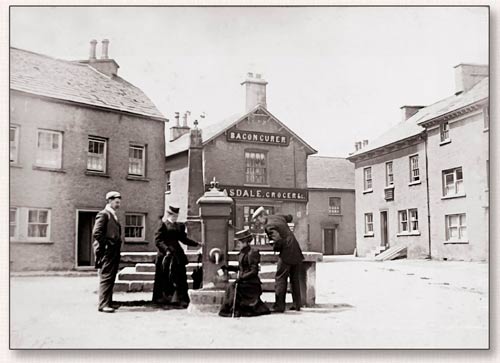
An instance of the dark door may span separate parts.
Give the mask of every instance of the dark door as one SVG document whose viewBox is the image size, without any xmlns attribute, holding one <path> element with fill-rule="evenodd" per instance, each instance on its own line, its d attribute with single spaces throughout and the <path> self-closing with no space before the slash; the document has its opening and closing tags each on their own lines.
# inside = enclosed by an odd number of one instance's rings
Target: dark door
<svg viewBox="0 0 500 363">
<path fill-rule="evenodd" d="M 327 255 L 334 255 L 336 251 L 335 250 L 335 229 L 324 229 L 324 254 Z"/>
<path fill-rule="evenodd" d="M 92 235 L 92 230 L 94 225 L 97 212 L 83 212 L 79 211 L 78 214 L 78 225 L 77 248 L 78 253 L 77 258 L 77 266 L 79 267 L 94 266 L 94 257 L 92 247 L 93 240 Z"/>
<path fill-rule="evenodd" d="M 381 246 L 387 246 L 388 244 L 388 228 L 387 211 L 382 211 L 381 213 L 380 211 L 381 223 Z"/>
</svg>

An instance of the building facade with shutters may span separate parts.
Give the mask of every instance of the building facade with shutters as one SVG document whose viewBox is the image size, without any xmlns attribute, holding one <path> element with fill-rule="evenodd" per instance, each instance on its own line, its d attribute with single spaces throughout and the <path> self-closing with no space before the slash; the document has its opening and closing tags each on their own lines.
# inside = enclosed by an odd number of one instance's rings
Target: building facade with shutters
<svg viewBox="0 0 500 363">
<path fill-rule="evenodd" d="M 261 226 L 254 224 L 250 217 L 256 208 L 263 206 L 272 214 L 276 213 L 291 214 L 293 218 L 293 228 L 299 242 L 304 250 L 311 250 L 308 234 L 306 207 L 308 201 L 307 174 L 307 157 L 317 152 L 291 130 L 267 109 L 266 100 L 266 82 L 258 75 L 249 74 L 247 79 L 242 83 L 246 88 L 246 110 L 215 124 L 200 129 L 188 126 L 188 113 L 184 115 L 182 123 L 177 113 L 175 123 L 171 128 L 170 140 L 166 144 L 167 189 L 165 194 L 166 204 L 178 204 L 181 208 L 180 220 L 187 220 L 188 229 L 194 238 L 200 237 L 200 221 L 196 218 L 199 214 L 196 201 L 209 186 L 210 182 L 215 179 L 234 201 L 231 222 L 235 229 L 249 228 L 256 236 L 255 243 L 266 249 L 267 239 Z"/>
<path fill-rule="evenodd" d="M 355 207 L 354 165 L 344 158 L 317 156 L 309 156 L 307 166 L 307 172 L 309 199 L 307 207 L 308 225 L 308 233 L 312 251 L 322 253 L 326 255 L 340 255 L 353 254 L 356 246 Z"/>
<path fill-rule="evenodd" d="M 95 57 L 95 42 L 91 42 L 91 59 L 83 61 L 66 61 L 15 48 L 10 49 L 10 261 L 12 270 L 60 270 L 93 268 L 92 239 L 91 233 L 96 213 L 106 205 L 105 194 L 112 189 L 122 193 L 122 208 L 117 212 L 125 234 L 124 251 L 154 250 L 154 229 L 164 209 L 164 181 L 165 159 L 157 150 L 165 150 L 164 125 L 166 120 L 144 93 L 117 75 L 118 64 L 107 56 L 107 41 L 103 41 L 103 53 L 100 60 Z"/>
<path fill-rule="evenodd" d="M 393 246 L 406 246 L 409 258 L 431 258 L 451 260 L 486 260 L 488 255 L 488 147 L 488 66 L 458 65 L 455 70 L 457 89 L 454 95 L 428 106 L 403 106 L 403 120 L 371 143 L 355 143 L 356 150 L 347 158 L 355 164 L 357 247 L 358 256 L 373 255 Z"/>
</svg>

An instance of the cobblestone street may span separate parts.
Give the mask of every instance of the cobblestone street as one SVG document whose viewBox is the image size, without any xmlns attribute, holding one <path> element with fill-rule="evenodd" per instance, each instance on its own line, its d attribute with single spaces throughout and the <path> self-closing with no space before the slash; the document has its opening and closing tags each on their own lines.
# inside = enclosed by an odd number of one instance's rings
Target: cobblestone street
<svg viewBox="0 0 500 363">
<path fill-rule="evenodd" d="M 191 314 L 184 310 L 165 310 L 154 308 L 150 305 L 136 306 L 132 303 L 124 303 L 115 314 L 99 314 L 96 307 L 97 276 L 72 277 L 66 276 L 16 276 L 11 278 L 11 303 L 10 310 L 11 348 L 240 348 L 243 341 L 246 348 L 488 348 L 488 267 L 487 263 L 401 260 L 384 262 L 374 262 L 358 259 L 340 257 L 317 265 L 317 306 L 296 312 L 251 318 L 225 319 L 213 314 Z M 115 300 L 150 300 L 150 294 L 115 294 Z M 264 294 L 264 301 L 274 302 L 274 295 Z"/>
</svg>

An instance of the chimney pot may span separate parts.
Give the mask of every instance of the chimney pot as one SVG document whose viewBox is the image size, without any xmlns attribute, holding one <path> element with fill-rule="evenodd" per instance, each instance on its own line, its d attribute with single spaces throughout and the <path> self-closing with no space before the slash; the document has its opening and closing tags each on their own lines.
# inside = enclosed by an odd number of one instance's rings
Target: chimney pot
<svg viewBox="0 0 500 363">
<path fill-rule="evenodd" d="M 103 41 L 102 39 L 102 50 L 101 59 L 108 59 L 108 53 L 109 41 L 108 39 L 104 39 Z"/>
<path fill-rule="evenodd" d="M 90 41 L 90 52 L 89 59 L 91 60 L 95 60 L 96 58 L 96 47 L 97 41 L 94 39 Z"/>
<path fill-rule="evenodd" d="M 258 74 L 258 73 L 254 76 L 258 79 L 261 79 L 261 74 Z"/>
<path fill-rule="evenodd" d="M 253 73 L 252 72 L 248 72 L 247 75 L 249 78 L 253 78 Z"/>
<path fill-rule="evenodd" d="M 178 127 L 180 126 L 179 120 L 180 116 L 179 117 L 179 112 L 175 112 L 175 122 L 176 120 L 175 126 Z"/>
<path fill-rule="evenodd" d="M 368 145 L 368 140 L 363 140 L 363 147 Z"/>
</svg>

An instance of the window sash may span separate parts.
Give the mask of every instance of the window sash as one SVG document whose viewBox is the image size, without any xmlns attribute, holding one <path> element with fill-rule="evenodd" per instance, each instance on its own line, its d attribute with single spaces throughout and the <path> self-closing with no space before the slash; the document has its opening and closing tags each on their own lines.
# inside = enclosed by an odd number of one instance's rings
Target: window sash
<svg viewBox="0 0 500 363">
<path fill-rule="evenodd" d="M 246 168 L 245 172 L 246 178 L 246 183 L 253 184 L 266 184 L 267 180 L 267 171 L 266 154 L 262 152 L 245 151 L 245 164 Z"/>
<path fill-rule="evenodd" d="M 106 168 L 106 160 L 107 146 L 107 142 L 104 140 L 89 138 L 88 147 L 87 169 L 93 171 L 105 172 Z"/>
<path fill-rule="evenodd" d="M 133 241 L 141 241 L 145 239 L 145 214 L 125 214 L 125 239 Z"/>
<path fill-rule="evenodd" d="M 43 130 L 38 130 L 37 137 L 37 143 L 36 164 L 40 166 L 56 168 L 61 168 L 62 150 L 62 133 L 53 131 Z"/>
<path fill-rule="evenodd" d="M 419 167 L 418 162 L 418 155 L 415 155 L 410 157 L 410 181 L 412 182 L 421 180 L 420 179 Z"/>
<path fill-rule="evenodd" d="M 135 175 L 144 176 L 144 165 L 145 151 L 145 147 L 139 146 L 129 146 L 129 175 Z"/>
<path fill-rule="evenodd" d="M 27 211 L 27 221 L 26 225 L 27 229 L 27 236 L 28 240 L 48 240 L 50 235 L 50 210 L 46 209 L 28 208 Z"/>
<path fill-rule="evenodd" d="M 262 225 L 251 219 L 252 214 L 261 206 L 244 205 L 243 208 L 243 229 L 249 229 L 254 236 L 254 240 L 250 244 L 257 245 L 261 245 L 268 244 L 269 240 L 266 234 Z M 270 215 L 274 214 L 274 207 L 270 206 L 263 206 L 266 212 Z"/>
<path fill-rule="evenodd" d="M 18 209 L 16 208 L 10 208 L 9 213 L 9 236 L 12 240 L 17 238 L 18 220 Z"/>
<path fill-rule="evenodd" d="M 364 190 L 367 190 L 372 189 L 372 180 L 371 171 L 371 167 L 368 167 L 364 169 Z"/>
<path fill-rule="evenodd" d="M 372 213 L 368 213 L 366 214 L 365 215 L 365 234 L 368 234 L 373 233 L 373 215 Z"/>
<path fill-rule="evenodd" d="M 393 167 L 393 162 L 387 162 L 386 165 L 386 186 L 390 186 L 394 184 Z"/>
<path fill-rule="evenodd" d="M 464 192 L 463 187 L 463 176 L 462 167 L 454 169 L 443 171 L 443 195 L 446 196 L 462 194 Z"/>
<path fill-rule="evenodd" d="M 443 122 L 445 123 L 441 124 L 440 129 L 441 142 L 446 141 L 449 139 L 449 123 L 447 122 Z"/>
<path fill-rule="evenodd" d="M 172 172 L 168 171 L 166 173 L 166 192 L 171 192 L 171 173 Z"/>
<path fill-rule="evenodd" d="M 455 214 L 453 215 L 446 215 L 446 241 L 467 241 L 467 237 L 466 214 Z"/>
<path fill-rule="evenodd" d="M 329 215 L 333 215 L 340 214 L 341 212 L 341 199 L 337 197 L 330 197 L 329 200 Z"/>
<path fill-rule="evenodd" d="M 17 163 L 18 161 L 19 137 L 19 127 L 17 126 L 10 126 L 9 133 L 9 142 L 10 146 L 9 155 L 9 159 L 11 163 Z"/>
</svg>

